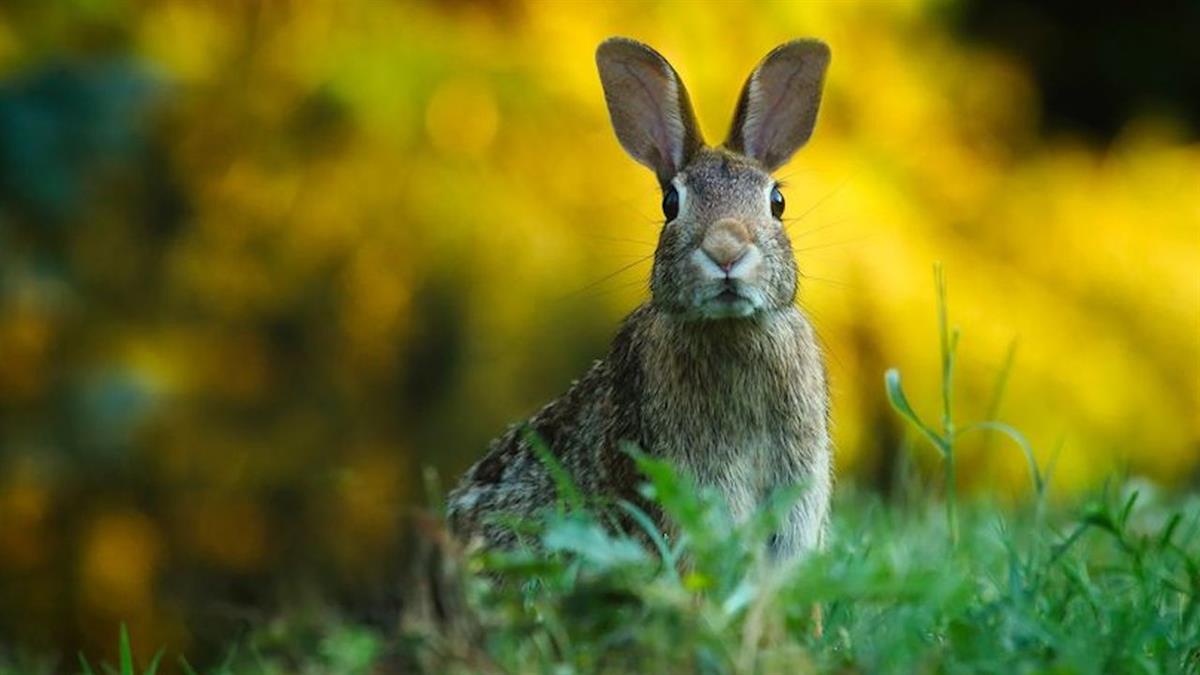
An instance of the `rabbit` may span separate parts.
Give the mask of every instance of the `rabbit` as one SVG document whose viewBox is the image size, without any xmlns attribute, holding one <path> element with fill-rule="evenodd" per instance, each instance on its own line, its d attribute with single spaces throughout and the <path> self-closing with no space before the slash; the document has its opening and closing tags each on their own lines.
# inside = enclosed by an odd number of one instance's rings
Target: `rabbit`
<svg viewBox="0 0 1200 675">
<path fill-rule="evenodd" d="M 539 443 L 557 459 L 583 494 L 611 503 L 624 498 L 642 507 L 669 538 L 672 525 L 639 495 L 640 475 L 624 447 L 630 442 L 649 455 L 668 461 L 698 485 L 714 487 L 725 500 L 736 523 L 744 521 L 773 489 L 802 483 L 806 489 L 768 544 L 772 558 L 788 560 L 822 545 L 829 515 L 833 479 L 827 379 L 822 354 L 811 323 L 795 303 L 799 274 L 783 220 L 784 198 L 771 174 L 807 142 L 814 128 L 831 51 L 824 42 L 805 38 L 771 50 L 752 72 L 742 89 L 728 138 L 718 147 L 704 143 L 683 83 L 668 61 L 651 47 L 628 38 L 613 37 L 598 45 L 596 60 L 611 121 L 619 142 L 631 157 L 653 171 L 662 190 L 664 219 L 653 262 L 649 300 L 624 319 L 607 353 L 561 396 L 497 439 L 448 496 L 448 523 L 458 536 L 486 547 L 511 547 L 518 540 L 501 516 L 528 517 L 556 502 L 556 484 L 533 444 Z M 637 528 L 627 519 L 617 523 L 632 532 Z"/>
</svg>

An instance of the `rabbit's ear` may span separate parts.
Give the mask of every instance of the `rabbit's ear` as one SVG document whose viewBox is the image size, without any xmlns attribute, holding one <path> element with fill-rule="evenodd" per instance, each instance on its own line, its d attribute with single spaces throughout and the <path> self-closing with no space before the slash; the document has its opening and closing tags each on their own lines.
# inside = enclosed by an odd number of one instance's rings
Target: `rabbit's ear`
<svg viewBox="0 0 1200 675">
<path fill-rule="evenodd" d="M 601 43 L 596 52 L 596 60 L 613 127 L 621 144 L 633 158 L 655 171 L 660 184 L 666 185 L 687 163 L 703 143 L 686 90 L 678 75 L 664 57 L 650 47 L 630 39 L 613 37 Z"/>
<path fill-rule="evenodd" d="M 752 72 L 741 93 L 726 147 L 758 160 L 770 171 L 784 164 L 809 138 L 813 131 L 821 98 L 824 76 L 830 60 L 830 50 L 826 44 L 817 40 L 805 39 L 786 43 L 772 50 Z"/>
</svg>

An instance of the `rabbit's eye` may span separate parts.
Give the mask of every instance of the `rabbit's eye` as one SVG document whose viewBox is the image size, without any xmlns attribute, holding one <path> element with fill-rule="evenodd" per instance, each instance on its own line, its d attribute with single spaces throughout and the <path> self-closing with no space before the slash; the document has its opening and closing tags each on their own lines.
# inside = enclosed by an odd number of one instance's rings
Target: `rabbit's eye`
<svg viewBox="0 0 1200 675">
<path fill-rule="evenodd" d="M 674 220 L 677 217 L 679 209 L 679 196 L 676 188 L 672 185 L 669 185 L 664 193 L 662 204 L 662 210 L 667 222 Z"/>
<path fill-rule="evenodd" d="M 785 200 L 778 186 L 777 186 L 772 189 L 770 196 L 770 202 L 772 215 L 777 219 L 780 219 L 784 211 L 785 205 Z"/>
</svg>

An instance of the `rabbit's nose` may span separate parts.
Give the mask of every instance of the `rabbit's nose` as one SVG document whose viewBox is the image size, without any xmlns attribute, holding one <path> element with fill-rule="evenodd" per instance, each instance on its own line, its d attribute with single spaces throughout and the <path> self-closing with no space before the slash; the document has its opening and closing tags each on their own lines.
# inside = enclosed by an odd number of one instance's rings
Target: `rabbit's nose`
<svg viewBox="0 0 1200 675">
<path fill-rule="evenodd" d="M 700 247 L 706 256 L 725 272 L 729 273 L 734 266 L 746 253 L 749 248 L 750 236 L 748 229 L 742 222 L 734 219 L 723 219 L 715 222 L 708 229 Z"/>
</svg>

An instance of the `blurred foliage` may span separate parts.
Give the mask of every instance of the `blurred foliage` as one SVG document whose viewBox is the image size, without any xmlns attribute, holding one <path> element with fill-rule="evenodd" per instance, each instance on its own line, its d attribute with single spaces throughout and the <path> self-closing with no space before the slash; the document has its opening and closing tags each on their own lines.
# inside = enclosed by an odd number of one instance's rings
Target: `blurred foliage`
<svg viewBox="0 0 1200 675">
<path fill-rule="evenodd" d="M 659 220 L 654 178 L 622 154 L 609 129 L 591 51 L 608 34 L 631 34 L 660 48 L 682 72 L 712 143 L 721 140 L 742 78 L 769 47 L 798 35 L 820 36 L 834 49 L 825 102 L 814 141 L 782 172 L 803 279 L 802 297 L 828 349 L 841 473 L 888 487 L 905 436 L 888 410 L 879 376 L 889 364 L 903 368 L 913 400 L 933 400 L 938 384 L 927 270 L 940 258 L 954 282 L 949 305 L 973 336 L 959 354 L 958 391 L 964 418 L 1003 418 L 1024 428 L 1043 462 L 1057 454 L 1056 491 L 1069 494 L 1118 468 L 1180 486 L 1196 475 L 1200 441 L 1200 150 L 1183 121 L 1152 112 L 1124 119 L 1111 143 L 1098 149 L 1067 132 L 1041 134 L 1037 82 L 1017 56 L 957 39 L 942 1 L 712 5 L 482 2 L 78 0 L 17 0 L 0 10 L 0 635 L 13 642 L 84 647 L 111 656 L 113 625 L 128 620 L 134 643 L 197 649 L 213 627 L 254 621 L 255 608 L 316 580 L 332 593 L 357 594 L 385 585 L 398 547 L 398 513 L 421 498 L 419 469 L 430 464 L 450 483 L 501 429 L 563 390 L 604 349 L 620 318 L 642 300 Z M 1023 490 L 1024 460 L 981 437 L 957 449 L 963 489 Z M 1015 337 L 1017 366 L 999 411 L 990 410 L 994 383 Z"/>
</svg>

